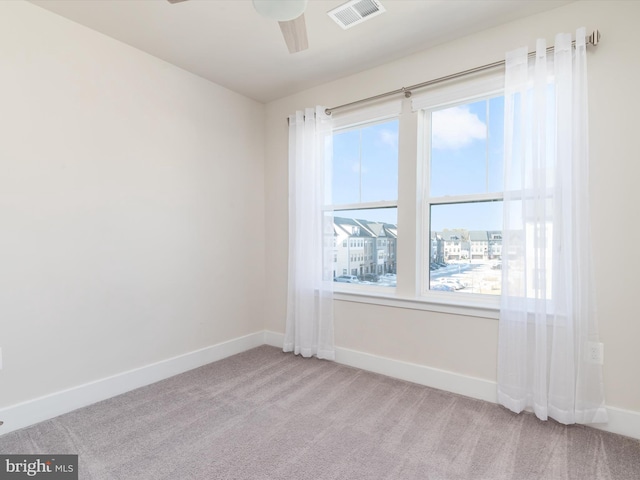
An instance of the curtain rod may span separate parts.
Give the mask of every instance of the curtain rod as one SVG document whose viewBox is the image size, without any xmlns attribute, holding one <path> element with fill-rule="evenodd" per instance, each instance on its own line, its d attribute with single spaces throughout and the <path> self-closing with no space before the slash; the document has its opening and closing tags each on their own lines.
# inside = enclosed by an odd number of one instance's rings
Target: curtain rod
<svg viewBox="0 0 640 480">
<path fill-rule="evenodd" d="M 362 103 L 369 102 L 390 96 L 403 93 L 406 98 L 411 97 L 412 91 L 418 89 L 424 88 L 432 85 L 451 80 L 476 73 L 506 65 L 506 61 L 502 60 L 477 67 L 434 79 L 407 87 L 403 87 L 398 89 L 373 96 L 330 108 L 325 109 L 326 115 L 331 115 L 335 110 L 348 108 Z M 600 33 L 597 29 L 585 38 L 587 45 L 592 45 L 597 46 L 601 37 Z M 554 47 L 552 46 L 547 48 L 547 52 L 553 52 Z M 529 57 L 535 56 L 537 52 L 529 52 Z M 572 41 L 572 46 L 575 46 L 575 41 Z"/>
</svg>

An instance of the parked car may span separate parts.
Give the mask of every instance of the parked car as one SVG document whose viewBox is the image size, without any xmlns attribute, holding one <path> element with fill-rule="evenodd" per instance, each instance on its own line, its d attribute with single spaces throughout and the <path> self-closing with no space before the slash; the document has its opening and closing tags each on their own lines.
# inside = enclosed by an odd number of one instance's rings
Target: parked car
<svg viewBox="0 0 640 480">
<path fill-rule="evenodd" d="M 396 285 L 396 274 L 388 273 L 386 273 L 380 277 L 378 284 L 379 285 L 391 287 L 395 287 Z"/>
<path fill-rule="evenodd" d="M 380 277 L 376 274 L 372 273 L 368 273 L 362 275 L 358 277 L 358 280 L 362 281 L 373 282 L 378 282 Z"/>
<path fill-rule="evenodd" d="M 342 275 L 334 278 L 334 282 L 349 283 L 359 283 L 358 277 L 354 275 Z"/>
<path fill-rule="evenodd" d="M 453 278 L 441 278 L 440 280 L 439 278 L 439 283 L 453 287 L 455 290 L 459 290 L 465 288 L 465 285 L 463 284 L 459 281 Z"/>
</svg>

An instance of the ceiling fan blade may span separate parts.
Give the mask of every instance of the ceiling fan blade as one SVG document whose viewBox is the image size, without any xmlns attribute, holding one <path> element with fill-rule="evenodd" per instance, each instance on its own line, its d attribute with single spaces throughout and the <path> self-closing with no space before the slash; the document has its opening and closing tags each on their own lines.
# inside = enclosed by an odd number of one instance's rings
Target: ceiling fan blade
<svg viewBox="0 0 640 480">
<path fill-rule="evenodd" d="M 289 51 L 289 53 L 296 53 L 308 49 L 308 43 L 306 27 L 304 17 L 304 13 L 298 17 L 292 20 L 279 22 L 280 27 Z"/>
<path fill-rule="evenodd" d="M 183 2 L 188 0 L 166 0 L 170 3 L 173 4 Z"/>
</svg>

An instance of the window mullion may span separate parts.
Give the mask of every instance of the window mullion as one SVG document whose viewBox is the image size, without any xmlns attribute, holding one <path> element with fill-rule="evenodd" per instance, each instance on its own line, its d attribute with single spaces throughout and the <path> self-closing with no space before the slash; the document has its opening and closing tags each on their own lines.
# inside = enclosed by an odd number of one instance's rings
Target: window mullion
<svg viewBox="0 0 640 480">
<path fill-rule="evenodd" d="M 465 195 L 448 196 L 438 197 L 427 197 L 424 203 L 431 204 L 445 204 L 464 203 L 468 203 L 490 201 L 499 201 L 503 200 L 503 192 L 495 192 L 493 193 L 489 193 Z"/>
<path fill-rule="evenodd" d="M 363 210 L 367 209 L 388 208 L 392 208 L 397 207 L 397 201 L 382 201 L 378 202 L 368 202 L 327 206 L 326 210 L 340 211 L 349 210 Z"/>
</svg>

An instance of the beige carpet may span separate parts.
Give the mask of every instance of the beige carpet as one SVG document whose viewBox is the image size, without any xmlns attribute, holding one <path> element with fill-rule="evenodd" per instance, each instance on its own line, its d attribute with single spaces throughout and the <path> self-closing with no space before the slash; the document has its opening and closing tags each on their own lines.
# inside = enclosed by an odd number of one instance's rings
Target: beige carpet
<svg viewBox="0 0 640 480">
<path fill-rule="evenodd" d="M 566 427 L 553 422 L 541 422 L 529 414 L 517 416 L 498 406 L 325 361 L 299 358 L 266 345 L 16 432 L 0 436 L 0 453 L 79 453 L 80 479 L 262 479 L 395 479 L 517 479 L 640 480 L 640 441 L 580 426 Z"/>
</svg>

